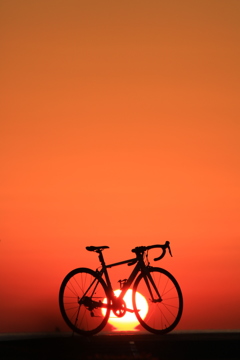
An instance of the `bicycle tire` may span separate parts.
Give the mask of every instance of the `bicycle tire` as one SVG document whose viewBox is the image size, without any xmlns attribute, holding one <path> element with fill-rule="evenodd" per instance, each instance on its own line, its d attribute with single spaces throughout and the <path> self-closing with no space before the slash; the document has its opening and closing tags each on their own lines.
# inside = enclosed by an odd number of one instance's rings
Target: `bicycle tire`
<svg viewBox="0 0 240 360">
<path fill-rule="evenodd" d="M 183 307 L 183 298 L 180 286 L 174 277 L 169 272 L 164 269 L 160 268 L 149 267 L 148 271 L 150 272 L 161 297 L 161 301 L 157 300 L 155 302 L 151 300 L 152 298 L 142 273 L 138 276 L 134 284 L 132 296 L 133 308 L 135 310 L 135 314 L 142 327 L 155 334 L 164 334 L 173 330 L 179 322 L 182 315 Z M 146 317 L 141 317 L 141 305 L 138 301 L 137 292 L 144 296 L 148 304 L 148 311 Z M 156 291 L 153 288 L 149 280 L 150 287 L 155 299 L 157 299 Z"/>
<path fill-rule="evenodd" d="M 86 268 L 77 268 L 68 273 L 62 282 L 59 293 L 59 305 L 62 316 L 68 326 L 75 332 L 82 335 L 90 336 L 96 334 L 104 328 L 108 320 L 110 313 L 110 308 L 106 308 L 102 312 L 102 308 L 97 306 L 97 302 L 103 302 L 109 305 L 110 302 L 107 295 L 107 288 L 104 281 L 97 273 L 90 269 Z M 92 304 L 94 304 L 92 309 Z"/>
</svg>

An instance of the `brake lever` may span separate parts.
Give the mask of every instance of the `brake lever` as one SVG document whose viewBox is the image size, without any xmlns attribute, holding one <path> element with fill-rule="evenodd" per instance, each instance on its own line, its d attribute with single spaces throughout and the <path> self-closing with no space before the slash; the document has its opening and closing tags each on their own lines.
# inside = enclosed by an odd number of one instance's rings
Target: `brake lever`
<svg viewBox="0 0 240 360">
<path fill-rule="evenodd" d="M 166 241 L 166 245 L 165 243 L 167 250 L 168 248 L 169 253 L 171 257 L 173 256 L 171 250 L 170 246 L 170 242 L 168 241 Z"/>
</svg>

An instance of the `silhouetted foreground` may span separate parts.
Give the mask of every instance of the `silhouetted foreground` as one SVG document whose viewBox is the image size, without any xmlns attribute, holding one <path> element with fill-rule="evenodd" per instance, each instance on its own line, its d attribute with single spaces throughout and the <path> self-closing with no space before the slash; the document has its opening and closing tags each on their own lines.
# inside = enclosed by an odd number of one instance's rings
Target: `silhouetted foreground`
<svg viewBox="0 0 240 360">
<path fill-rule="evenodd" d="M 160 336 L 140 333 L 122 333 L 102 334 L 89 338 L 77 336 L 71 337 L 72 334 L 47 337 L 45 336 L 29 339 L 19 337 L 18 339 L 10 340 L 0 335 L 0 356 L 1 360 L 16 360 L 20 359 L 29 360 L 51 360 L 56 359 L 60 360 L 111 359 L 145 359 L 149 360 L 194 359 L 215 360 L 219 359 L 234 360 L 240 359 L 240 332 L 212 333 L 176 333 L 178 332 Z"/>
<path fill-rule="evenodd" d="M 98 254 L 98 258 L 101 265 L 96 272 L 88 268 L 78 268 L 71 271 L 65 277 L 62 282 L 59 293 L 59 304 L 61 313 L 64 320 L 70 329 L 81 335 L 93 335 L 98 333 L 105 328 L 109 321 L 111 325 L 110 313 L 112 312 L 118 318 L 128 315 L 134 314 L 141 327 L 150 332 L 155 334 L 162 335 L 172 331 L 177 325 L 181 319 L 183 308 L 183 298 L 181 289 L 177 281 L 170 272 L 164 269 L 151 266 L 148 257 L 148 251 L 152 249 L 160 249 L 160 256 L 154 259 L 154 261 L 162 260 L 167 250 L 172 257 L 170 242 L 166 241 L 163 245 L 156 245 L 135 247 L 132 251 L 136 257 L 116 263 L 106 264 L 104 259 L 103 252 L 109 246 L 89 246 L 85 248 L 89 251 Z M 133 270 L 131 267 L 128 279 L 119 279 L 120 287 L 120 293 L 116 294 L 113 290 L 108 269 L 125 264 L 129 266 L 134 265 Z M 130 301 L 125 300 L 127 295 L 132 286 L 132 296 Z M 117 273 L 121 276 L 121 270 Z"/>
</svg>

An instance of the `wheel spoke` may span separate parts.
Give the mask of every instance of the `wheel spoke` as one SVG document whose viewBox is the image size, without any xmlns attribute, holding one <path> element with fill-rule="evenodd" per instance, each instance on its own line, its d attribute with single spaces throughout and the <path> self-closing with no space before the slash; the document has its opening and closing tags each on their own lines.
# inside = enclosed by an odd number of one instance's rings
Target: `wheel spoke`
<svg viewBox="0 0 240 360">
<path fill-rule="evenodd" d="M 173 290 L 175 290 L 175 286 L 173 285 L 171 288 L 166 291 L 165 292 L 166 286 L 162 293 L 162 297 L 166 295 L 168 293 Z"/>
<path fill-rule="evenodd" d="M 67 286 L 70 291 L 71 292 L 76 296 L 78 297 L 78 293 L 72 283 L 73 282 L 69 282 L 68 286 Z"/>
<path fill-rule="evenodd" d="M 106 298 L 108 304 L 106 286 L 103 280 L 97 276 L 95 272 L 89 269 L 76 269 L 69 273 L 64 279 L 60 289 L 59 298 L 60 310 L 65 321 L 70 328 L 76 332 L 85 335 L 91 335 L 100 331 L 106 324 L 109 317 L 110 309 L 106 308 L 104 313 L 99 305 L 98 307 L 98 302 Z M 81 304 L 79 301 L 82 299 Z"/>
</svg>

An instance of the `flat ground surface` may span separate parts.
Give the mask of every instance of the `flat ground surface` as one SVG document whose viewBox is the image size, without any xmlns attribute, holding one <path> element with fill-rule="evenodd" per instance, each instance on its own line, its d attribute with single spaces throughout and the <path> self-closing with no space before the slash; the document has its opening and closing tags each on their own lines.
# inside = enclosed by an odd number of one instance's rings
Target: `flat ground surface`
<svg viewBox="0 0 240 360">
<path fill-rule="evenodd" d="M 213 359 L 240 360 L 240 331 L 230 331 L 228 332 L 175 332 L 162 336 L 158 336 L 147 333 L 134 332 L 132 333 L 101 333 L 90 338 L 87 338 L 70 334 L 12 334 L 0 335 L 0 360 L 16 360 L 20 359 L 29 360 L 52 360 L 56 359 L 60 360 L 103 359 L 137 359 L 160 360 L 182 359 L 201 360 Z"/>
</svg>

